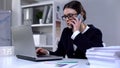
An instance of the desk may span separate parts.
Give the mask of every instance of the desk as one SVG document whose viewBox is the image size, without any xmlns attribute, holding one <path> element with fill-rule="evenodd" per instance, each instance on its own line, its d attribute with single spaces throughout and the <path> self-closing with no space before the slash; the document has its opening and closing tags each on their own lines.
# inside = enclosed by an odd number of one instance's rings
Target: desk
<svg viewBox="0 0 120 68">
<path fill-rule="evenodd" d="M 35 62 L 21 59 L 16 58 L 18 57 L 12 56 L 6 56 L 4 57 L 0 57 L 0 68 L 89 68 L 89 65 L 85 64 L 87 63 L 87 60 L 81 59 L 66 59 L 53 61 L 49 61 Z M 56 64 L 60 62 L 65 62 L 66 61 L 75 61 L 76 62 L 77 61 L 79 63 L 67 63 L 67 65 L 61 67 L 57 67 Z"/>
</svg>

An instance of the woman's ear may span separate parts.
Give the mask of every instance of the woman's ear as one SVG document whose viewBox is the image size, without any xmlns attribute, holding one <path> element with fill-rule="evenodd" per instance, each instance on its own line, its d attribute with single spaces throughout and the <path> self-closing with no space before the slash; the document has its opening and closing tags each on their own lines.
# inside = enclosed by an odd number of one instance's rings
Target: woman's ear
<svg viewBox="0 0 120 68">
<path fill-rule="evenodd" d="M 84 12 L 79 13 L 83 16 L 84 16 Z"/>
</svg>

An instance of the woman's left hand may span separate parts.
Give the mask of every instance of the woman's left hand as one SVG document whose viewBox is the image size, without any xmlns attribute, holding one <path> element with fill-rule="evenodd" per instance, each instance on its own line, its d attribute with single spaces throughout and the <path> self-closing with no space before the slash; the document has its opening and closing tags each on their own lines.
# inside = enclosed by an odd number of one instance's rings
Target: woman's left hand
<svg viewBox="0 0 120 68">
<path fill-rule="evenodd" d="M 80 30 L 80 26 L 82 22 L 81 18 L 79 21 L 77 17 L 73 17 L 75 18 L 71 21 L 73 23 L 71 23 L 73 26 L 73 32 L 78 31 Z"/>
</svg>

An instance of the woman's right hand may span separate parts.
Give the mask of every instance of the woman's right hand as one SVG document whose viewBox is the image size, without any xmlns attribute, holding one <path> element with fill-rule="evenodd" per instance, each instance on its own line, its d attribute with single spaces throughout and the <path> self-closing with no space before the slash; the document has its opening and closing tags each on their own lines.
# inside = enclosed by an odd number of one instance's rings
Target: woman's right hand
<svg viewBox="0 0 120 68">
<path fill-rule="evenodd" d="M 48 50 L 41 48 L 37 48 L 36 51 L 37 55 L 47 55 L 48 54 Z"/>
</svg>

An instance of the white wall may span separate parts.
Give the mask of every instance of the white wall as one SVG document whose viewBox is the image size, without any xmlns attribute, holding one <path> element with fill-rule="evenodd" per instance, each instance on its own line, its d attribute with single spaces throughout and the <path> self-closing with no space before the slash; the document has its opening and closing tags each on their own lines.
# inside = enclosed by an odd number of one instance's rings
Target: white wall
<svg viewBox="0 0 120 68">
<path fill-rule="evenodd" d="M 87 13 L 87 18 L 86 23 L 93 24 L 100 29 L 101 29 L 101 30 L 103 34 L 103 40 L 105 44 L 106 42 L 106 45 L 120 45 L 120 29 L 119 31 L 120 27 L 120 6 L 119 8 L 120 4 L 120 0 L 81 0 L 81 1 L 85 8 Z"/>
<path fill-rule="evenodd" d="M 21 0 L 12 0 L 12 26 L 21 25 Z"/>
</svg>

